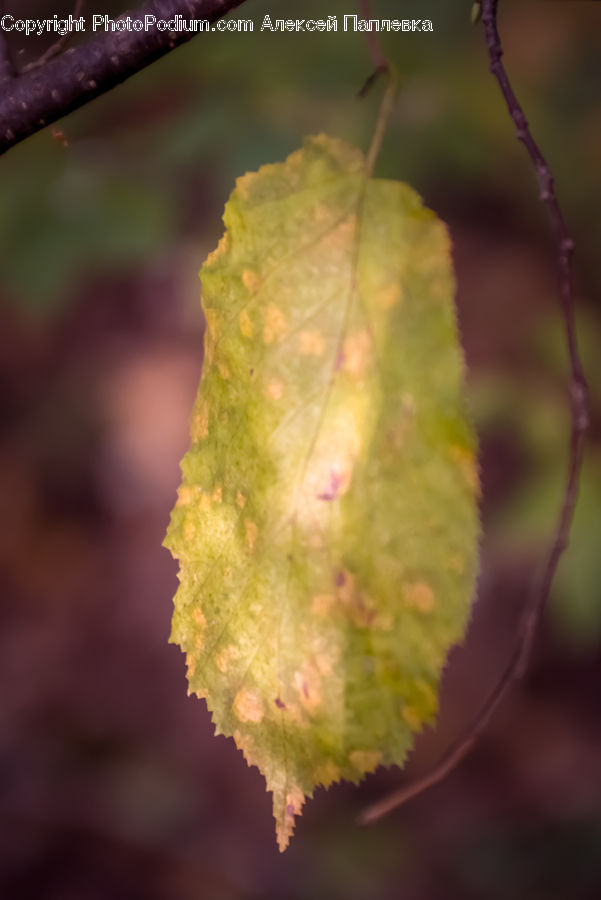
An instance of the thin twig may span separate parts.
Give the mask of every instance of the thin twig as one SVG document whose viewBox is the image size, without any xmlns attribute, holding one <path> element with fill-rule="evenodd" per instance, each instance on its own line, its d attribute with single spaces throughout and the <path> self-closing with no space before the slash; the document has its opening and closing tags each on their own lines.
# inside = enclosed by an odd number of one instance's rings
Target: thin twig
<svg viewBox="0 0 601 900">
<path fill-rule="evenodd" d="M 386 75 L 388 71 L 388 67 L 384 68 L 378 68 L 373 70 L 357 93 L 357 98 L 362 99 L 367 95 L 376 82 L 382 75 Z"/>
<path fill-rule="evenodd" d="M 373 64 L 374 72 L 387 69 L 389 64 L 387 59 L 383 52 L 376 32 L 368 30 L 365 34 L 371 59 Z M 360 10 L 363 18 L 369 20 L 371 17 L 370 0 L 359 0 Z"/>
<path fill-rule="evenodd" d="M 556 196 L 553 179 L 549 166 L 532 136 L 523 110 L 514 92 L 502 62 L 503 52 L 497 25 L 498 0 L 482 0 L 482 16 L 491 72 L 498 82 L 510 115 L 516 127 L 518 139 L 524 144 L 535 169 L 540 189 L 540 198 L 547 208 L 556 246 L 559 292 L 569 360 L 570 378 L 571 432 L 566 486 L 555 532 L 551 542 L 542 576 L 528 599 L 510 658 L 501 676 L 481 708 L 464 731 L 449 747 L 437 765 L 426 775 L 365 810 L 359 820 L 362 825 L 371 824 L 445 778 L 467 755 L 513 684 L 522 677 L 531 656 L 534 638 L 544 610 L 559 561 L 568 544 L 570 530 L 577 498 L 585 437 L 589 419 L 587 389 L 577 346 L 572 261 L 574 245 Z"/>
<path fill-rule="evenodd" d="M 74 33 L 70 30 L 64 35 L 60 36 L 58 40 L 54 43 L 37 59 L 26 65 L 20 70 L 20 74 L 24 74 L 44 65 L 51 59 L 60 54 L 65 48 Z M 76 0 L 72 14 L 74 19 L 78 19 L 83 10 L 84 0 Z"/>
</svg>

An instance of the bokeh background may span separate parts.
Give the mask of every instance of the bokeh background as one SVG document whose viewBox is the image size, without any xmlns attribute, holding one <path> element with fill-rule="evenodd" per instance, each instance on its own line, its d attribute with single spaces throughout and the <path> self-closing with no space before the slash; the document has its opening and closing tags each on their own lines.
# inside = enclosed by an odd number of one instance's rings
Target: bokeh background
<svg viewBox="0 0 601 900">
<path fill-rule="evenodd" d="M 458 309 L 469 372 L 467 392 L 480 435 L 484 530 L 481 579 L 467 643 L 453 652 L 445 677 L 439 726 L 421 736 L 406 772 L 381 770 L 357 788 L 344 785 L 316 792 L 284 857 L 276 851 L 268 794 L 230 740 L 215 737 L 203 702 L 187 698 L 183 656 L 167 642 L 176 566 L 161 546 L 187 442 L 187 421 L 201 371 L 203 326 L 197 270 L 222 233 L 221 213 L 236 176 L 295 150 L 304 134 L 325 130 L 367 146 L 378 98 L 354 98 L 370 69 L 365 42 L 356 34 L 260 34 L 261 16 L 355 13 L 352 2 L 308 0 L 274 4 L 250 0 L 235 15 L 254 18 L 255 33 L 202 35 L 132 80 L 63 121 L 10 151 L 0 162 L 0 693 L 0 895 L 8 900 L 227 900 L 240 898 L 462 900 L 573 900 L 601 897 L 601 369 L 599 358 L 601 323 L 601 2 L 505 0 L 499 4 L 507 64 L 538 139 L 549 157 L 577 246 L 579 329 L 593 404 L 593 418 L 573 539 L 559 572 L 529 672 L 504 705 L 467 761 L 442 784 L 369 830 L 353 824 L 362 807 L 429 767 L 478 706 L 508 656 L 518 618 L 545 552 L 562 492 L 569 428 L 563 342 L 549 232 L 532 173 L 488 70 L 482 30 L 469 26 L 470 0 L 373 1 L 373 15 L 432 18 L 434 34 L 385 34 L 383 47 L 402 73 L 403 89 L 378 166 L 380 175 L 409 181 L 450 225 L 458 280 Z M 69 3 L 6 0 L 4 10 L 21 16 L 70 12 Z M 20 66 L 37 57 L 48 44 L 32 38 L 9 43 Z M 96 1 L 86 12 L 123 12 L 125 4 Z"/>
</svg>

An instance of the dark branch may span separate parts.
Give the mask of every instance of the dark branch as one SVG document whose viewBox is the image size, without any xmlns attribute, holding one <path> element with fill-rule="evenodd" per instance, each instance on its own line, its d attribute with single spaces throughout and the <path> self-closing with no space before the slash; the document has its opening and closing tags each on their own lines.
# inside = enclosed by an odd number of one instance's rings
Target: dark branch
<svg viewBox="0 0 601 900">
<path fill-rule="evenodd" d="M 39 68 L 2 83 L 0 93 L 0 154 L 34 133 L 116 86 L 193 36 L 193 32 L 184 31 L 175 33 L 155 29 L 146 31 L 103 32 L 83 45 L 68 50 Z M 241 4 L 244 0 L 152 0 L 130 14 L 135 18 L 143 19 L 146 14 L 169 20 L 180 14 L 184 19 L 199 18 L 214 22 Z M 2 52 L 4 45 L 0 43 L 0 82 L 4 56 Z"/>
<path fill-rule="evenodd" d="M 535 636 L 545 607 L 560 558 L 567 546 L 576 502 L 586 432 L 589 418 L 587 388 L 577 348 L 572 260 L 574 245 L 558 202 L 550 169 L 531 133 L 524 112 L 514 92 L 502 62 L 503 52 L 497 25 L 498 0 L 481 0 L 482 14 L 491 72 L 497 80 L 516 129 L 518 138 L 525 146 L 534 167 L 540 190 L 540 199 L 546 205 L 555 241 L 560 299 L 570 367 L 571 429 L 568 468 L 564 497 L 540 582 L 535 586 L 526 605 L 510 658 L 501 676 L 483 705 L 466 729 L 449 747 L 439 763 L 426 775 L 365 810 L 360 819 L 361 824 L 371 824 L 425 790 L 441 781 L 465 758 L 514 683 L 521 678 L 530 659 Z"/>
</svg>

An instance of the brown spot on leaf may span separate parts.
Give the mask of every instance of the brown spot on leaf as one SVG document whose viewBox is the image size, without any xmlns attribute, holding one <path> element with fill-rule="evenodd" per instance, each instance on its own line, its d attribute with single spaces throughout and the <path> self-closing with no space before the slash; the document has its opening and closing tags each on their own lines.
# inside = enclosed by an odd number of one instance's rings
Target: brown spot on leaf
<svg viewBox="0 0 601 900">
<path fill-rule="evenodd" d="M 211 505 L 211 497 L 207 492 L 203 492 L 199 499 L 199 507 L 201 511 L 205 512 L 209 510 Z"/>
<path fill-rule="evenodd" d="M 275 379 L 270 381 L 267 385 L 267 393 L 269 397 L 275 400 L 279 400 L 282 396 L 283 392 L 283 383 L 279 380 Z"/>
<path fill-rule="evenodd" d="M 188 680 L 194 676 L 196 664 L 196 660 L 189 652 L 186 656 L 187 674 Z"/>
<path fill-rule="evenodd" d="M 338 648 L 333 647 L 329 649 L 327 653 L 316 653 L 314 657 L 316 665 L 321 675 L 324 676 L 331 674 L 333 668 L 333 664 L 338 656 Z"/>
<path fill-rule="evenodd" d="M 193 441 L 195 441 L 206 438 L 208 434 L 209 414 L 208 406 L 204 400 L 198 406 L 192 419 L 191 432 L 191 437 Z"/>
<path fill-rule="evenodd" d="M 316 330 L 310 331 L 302 331 L 299 335 L 299 345 L 300 353 L 304 355 L 322 356 L 325 349 L 325 342 L 323 336 L 320 331 Z"/>
<path fill-rule="evenodd" d="M 329 250 L 342 249 L 352 244 L 354 239 L 357 222 L 357 217 L 356 213 L 350 213 L 341 223 L 326 234 L 321 241 L 321 245 Z"/>
<path fill-rule="evenodd" d="M 344 370 L 354 377 L 358 378 L 362 376 L 365 370 L 369 355 L 371 344 L 371 339 L 368 331 L 364 329 L 346 337 L 344 344 Z"/>
<path fill-rule="evenodd" d="M 263 331 L 263 339 L 266 344 L 272 343 L 280 337 L 286 329 L 286 318 L 280 309 L 273 305 L 268 305 L 265 315 L 265 321 Z"/>
<path fill-rule="evenodd" d="M 178 488 L 177 495 L 177 499 L 176 506 L 189 505 L 193 497 L 193 493 L 192 489 L 188 486 L 183 485 Z"/>
<path fill-rule="evenodd" d="M 258 533 L 258 528 L 255 522 L 248 519 L 245 524 L 247 542 L 251 550 L 253 549 L 255 544 Z"/>
<path fill-rule="evenodd" d="M 198 606 L 193 611 L 192 615 L 194 622 L 198 625 L 202 627 L 206 627 L 206 619 L 202 611 Z"/>
<path fill-rule="evenodd" d="M 411 608 L 425 614 L 431 613 L 435 605 L 435 599 L 433 589 L 426 583 L 421 581 L 409 585 L 404 591 L 404 596 L 405 604 Z"/>
<path fill-rule="evenodd" d="M 196 527 L 194 522 L 188 515 L 185 520 L 184 525 L 184 537 L 186 541 L 192 541 L 196 534 Z"/>
<path fill-rule="evenodd" d="M 258 275 L 255 271 L 251 270 L 244 270 L 242 273 L 242 281 L 245 287 L 251 292 L 255 292 L 258 288 L 260 284 L 260 279 Z"/>
<path fill-rule="evenodd" d="M 247 722 L 258 723 L 262 720 L 264 715 L 262 702 L 259 696 L 255 693 L 245 689 L 241 689 L 236 695 L 234 700 L 233 707 L 235 713 L 240 721 Z"/>
<path fill-rule="evenodd" d="M 217 331 L 218 319 L 218 310 L 211 308 L 205 308 L 204 313 L 207 326 L 207 330 L 211 337 L 215 337 Z"/>
<path fill-rule="evenodd" d="M 237 645 L 229 645 L 221 650 L 215 659 L 215 663 L 218 669 L 223 673 L 227 672 L 230 660 L 238 659 L 240 654 Z"/>
</svg>

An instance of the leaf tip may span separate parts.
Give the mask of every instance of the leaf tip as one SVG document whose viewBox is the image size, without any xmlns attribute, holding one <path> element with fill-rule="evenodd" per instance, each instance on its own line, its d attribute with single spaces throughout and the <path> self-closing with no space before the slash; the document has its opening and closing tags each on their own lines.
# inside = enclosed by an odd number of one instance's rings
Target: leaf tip
<svg viewBox="0 0 601 900">
<path fill-rule="evenodd" d="M 273 809 L 276 826 L 276 838 L 278 846 L 280 852 L 284 852 L 289 845 L 295 826 L 295 816 L 300 815 L 306 798 L 302 790 L 296 786 L 291 789 L 287 788 L 283 791 L 273 791 Z"/>
</svg>

